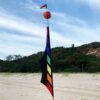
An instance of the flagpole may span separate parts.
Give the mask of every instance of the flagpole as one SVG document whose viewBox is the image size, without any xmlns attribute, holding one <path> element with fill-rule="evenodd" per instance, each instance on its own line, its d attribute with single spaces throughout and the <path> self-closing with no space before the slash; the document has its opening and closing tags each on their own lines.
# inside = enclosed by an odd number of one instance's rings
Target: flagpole
<svg viewBox="0 0 100 100">
<path fill-rule="evenodd" d="M 52 65 L 51 61 L 52 63 L 51 52 L 50 40 L 50 36 L 49 23 L 49 19 L 51 18 L 51 14 L 50 11 L 45 11 L 43 14 L 43 15 L 47 22 L 47 39 L 46 50 L 45 48 L 46 52 L 46 56 L 50 58 L 46 58 L 49 59 L 47 62 L 48 66 L 46 64 L 47 69 L 45 69 L 45 73 L 43 74 L 48 78 L 46 80 L 44 77 L 44 80 L 42 76 L 42 83 L 46 85 L 51 94 L 53 98 L 53 100 L 54 100 L 54 92 L 53 79 L 52 66 Z M 41 7 L 42 8 L 46 8 L 47 10 L 47 4 L 46 4 Z M 47 77 L 46 74 L 44 74 L 47 73 Z M 45 67 L 44 64 L 43 66 Z M 46 72 L 46 70 L 47 70 L 47 71 Z M 43 72 L 44 72 L 44 71 L 43 70 Z M 50 59 L 51 59 L 51 60 L 50 60 Z"/>
</svg>

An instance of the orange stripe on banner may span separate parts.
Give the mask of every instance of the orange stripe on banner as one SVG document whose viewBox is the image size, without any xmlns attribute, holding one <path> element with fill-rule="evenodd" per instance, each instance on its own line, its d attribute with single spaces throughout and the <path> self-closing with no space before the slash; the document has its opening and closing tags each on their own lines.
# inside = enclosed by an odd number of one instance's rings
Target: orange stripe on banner
<svg viewBox="0 0 100 100">
<path fill-rule="evenodd" d="M 52 80 L 49 74 L 47 72 L 47 79 L 52 86 Z"/>
<path fill-rule="evenodd" d="M 49 83 L 47 83 L 47 87 L 51 94 L 53 95 L 53 90 Z"/>
</svg>

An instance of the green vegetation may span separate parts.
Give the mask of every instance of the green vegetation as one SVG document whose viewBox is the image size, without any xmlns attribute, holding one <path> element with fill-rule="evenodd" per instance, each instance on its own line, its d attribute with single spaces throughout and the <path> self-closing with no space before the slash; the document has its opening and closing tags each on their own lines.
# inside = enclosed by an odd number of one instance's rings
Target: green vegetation
<svg viewBox="0 0 100 100">
<path fill-rule="evenodd" d="M 80 46 L 81 47 L 75 47 L 67 48 L 61 47 L 53 48 L 52 51 L 53 71 L 56 72 L 100 72 L 100 56 L 90 55 L 85 54 L 92 48 L 93 49 L 100 48 L 100 44 L 99 42 L 95 42 L 93 43 L 92 43 Z M 12 57 L 10 56 L 8 56 L 6 61 L 0 60 L 0 72 L 40 72 L 41 70 L 39 63 L 40 60 L 43 54 L 43 52 L 39 52 L 39 53 L 31 55 L 32 56 L 25 57 L 17 56 L 17 59 L 13 60 L 8 60 Z M 99 50 L 100 52 L 100 49 Z"/>
</svg>

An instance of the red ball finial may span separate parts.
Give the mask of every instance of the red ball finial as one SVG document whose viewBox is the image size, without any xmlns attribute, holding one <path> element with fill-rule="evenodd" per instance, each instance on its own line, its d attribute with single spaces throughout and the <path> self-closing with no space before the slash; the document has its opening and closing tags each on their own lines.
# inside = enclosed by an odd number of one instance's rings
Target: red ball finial
<svg viewBox="0 0 100 100">
<path fill-rule="evenodd" d="M 50 19 L 51 17 L 51 13 L 48 11 L 47 11 L 43 13 L 44 18 L 46 19 Z"/>
</svg>

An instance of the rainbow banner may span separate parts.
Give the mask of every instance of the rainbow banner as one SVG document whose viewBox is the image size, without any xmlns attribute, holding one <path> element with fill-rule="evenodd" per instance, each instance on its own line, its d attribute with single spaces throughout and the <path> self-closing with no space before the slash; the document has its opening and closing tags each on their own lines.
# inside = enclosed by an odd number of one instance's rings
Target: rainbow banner
<svg viewBox="0 0 100 100">
<path fill-rule="evenodd" d="M 52 63 L 51 54 L 50 41 L 49 29 L 49 25 L 47 28 L 47 38 L 45 51 L 42 58 L 40 62 L 42 73 L 41 83 L 42 83 L 46 86 L 53 97 L 54 100 L 54 96 L 53 85 L 53 80 L 52 67 Z"/>
</svg>

